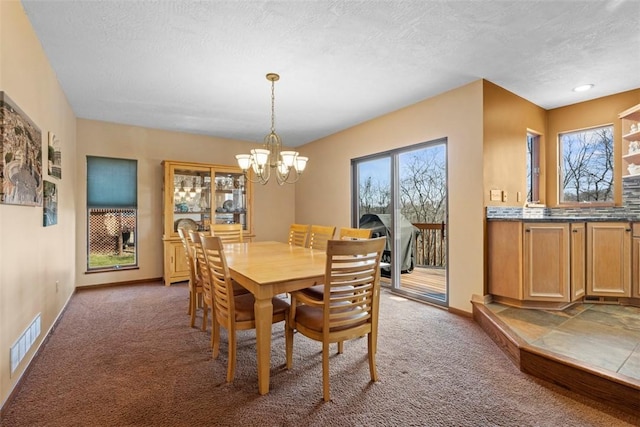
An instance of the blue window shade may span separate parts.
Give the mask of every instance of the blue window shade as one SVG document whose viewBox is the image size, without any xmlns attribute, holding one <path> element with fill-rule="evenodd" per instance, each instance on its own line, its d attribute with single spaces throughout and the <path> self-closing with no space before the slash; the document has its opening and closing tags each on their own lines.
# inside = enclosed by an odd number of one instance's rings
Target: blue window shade
<svg viewBox="0 0 640 427">
<path fill-rule="evenodd" d="M 133 160 L 87 156 L 87 208 L 137 208 L 137 161 Z"/>
</svg>

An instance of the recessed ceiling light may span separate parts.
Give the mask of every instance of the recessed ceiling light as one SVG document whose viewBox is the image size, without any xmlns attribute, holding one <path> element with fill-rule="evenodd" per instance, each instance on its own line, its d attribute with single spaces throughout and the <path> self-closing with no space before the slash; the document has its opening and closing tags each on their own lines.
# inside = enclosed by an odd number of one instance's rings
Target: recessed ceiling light
<svg viewBox="0 0 640 427">
<path fill-rule="evenodd" d="M 584 84 L 586 85 L 581 85 L 574 88 L 573 91 L 576 92 L 581 92 L 589 90 L 595 85 L 591 84 Z"/>
</svg>

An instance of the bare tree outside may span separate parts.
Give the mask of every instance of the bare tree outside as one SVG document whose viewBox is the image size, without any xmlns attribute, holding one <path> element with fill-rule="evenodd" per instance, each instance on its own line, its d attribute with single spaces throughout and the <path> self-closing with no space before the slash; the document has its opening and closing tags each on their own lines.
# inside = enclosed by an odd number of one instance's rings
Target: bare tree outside
<svg viewBox="0 0 640 427">
<path fill-rule="evenodd" d="M 446 213 L 446 163 L 444 146 L 440 145 L 402 154 L 400 158 L 401 165 L 400 188 L 400 201 L 402 214 L 413 223 L 439 223 L 445 221 Z"/>
<path fill-rule="evenodd" d="M 391 194 L 390 181 L 390 163 L 388 158 L 384 158 L 362 163 L 359 168 L 359 212 L 360 216 L 367 214 L 385 214 L 390 213 Z"/>
<path fill-rule="evenodd" d="M 444 221 L 446 216 L 446 162 L 444 145 L 403 153 L 400 157 L 401 166 L 400 187 L 400 206 L 402 214 L 412 223 L 438 223 Z M 390 213 L 391 194 L 388 159 L 381 159 L 370 162 L 368 169 L 360 168 L 359 191 L 359 211 L 360 215 L 369 213 L 376 214 Z"/>
<path fill-rule="evenodd" d="M 574 132 L 560 134 L 560 141 L 562 157 L 562 175 L 561 202 L 609 202 L 613 200 L 613 127 L 612 125 Z"/>
<path fill-rule="evenodd" d="M 380 214 L 389 213 L 390 207 L 390 191 L 388 182 L 368 175 L 360 185 L 360 214 L 371 213 Z"/>
</svg>

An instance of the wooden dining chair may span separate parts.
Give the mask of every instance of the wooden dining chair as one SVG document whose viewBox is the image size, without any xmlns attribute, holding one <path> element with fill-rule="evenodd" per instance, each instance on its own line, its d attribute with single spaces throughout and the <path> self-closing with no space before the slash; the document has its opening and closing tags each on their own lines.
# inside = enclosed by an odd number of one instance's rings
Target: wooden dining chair
<svg viewBox="0 0 640 427">
<path fill-rule="evenodd" d="M 202 292 L 203 292 L 201 279 L 196 266 L 196 261 L 193 249 L 192 240 L 187 229 L 182 228 L 178 228 L 178 233 L 182 242 L 187 263 L 189 270 L 189 302 L 188 313 L 190 316 L 190 326 L 195 327 L 196 312 L 198 307 L 202 305 Z"/>
<path fill-rule="evenodd" d="M 214 236 L 203 236 L 202 242 L 214 294 L 213 299 L 213 318 L 212 341 L 213 357 L 217 358 L 219 354 L 220 325 L 228 330 L 228 359 L 227 382 L 232 382 L 235 375 L 236 351 L 236 330 L 256 329 L 254 309 L 255 297 L 250 293 L 238 295 L 233 295 L 233 287 L 221 238 Z M 290 348 L 293 334 L 293 330 L 288 327 L 290 304 L 280 298 L 272 297 L 273 311 L 272 323 L 285 322 L 285 334 L 286 348 Z"/>
<path fill-rule="evenodd" d="M 220 237 L 223 243 L 243 243 L 243 228 L 242 224 L 211 224 L 211 235 Z"/>
<path fill-rule="evenodd" d="M 326 251 L 328 240 L 332 239 L 335 233 L 336 227 L 312 225 L 310 229 L 309 248 L 314 249 L 318 249 Z M 319 300 L 323 298 L 324 286 L 320 284 L 295 292 Z"/>
<path fill-rule="evenodd" d="M 309 248 L 313 249 L 322 250 L 326 250 L 328 240 L 332 239 L 335 233 L 336 227 L 334 226 L 329 226 L 311 225 L 310 229 L 309 240 Z"/>
<path fill-rule="evenodd" d="M 208 271 L 206 268 L 206 260 L 204 256 L 201 239 L 201 235 L 198 231 L 192 230 L 188 230 L 189 242 L 193 256 L 195 270 L 200 286 L 202 313 L 202 330 L 206 332 L 207 326 L 208 308 L 212 307 L 211 298 L 210 281 L 208 275 Z"/>
<path fill-rule="evenodd" d="M 322 342 L 323 390 L 323 398 L 325 402 L 330 400 L 329 366 L 329 343 L 337 343 L 367 335 L 370 376 L 374 383 L 378 379 L 375 359 L 377 340 L 380 288 L 380 261 L 384 249 L 386 238 L 362 240 L 332 240 L 328 242 L 324 283 L 325 290 L 322 301 L 308 299 L 300 306 L 296 297 L 292 295 L 289 324 L 290 332 L 295 330 L 311 339 Z M 287 344 L 286 365 L 289 370 L 292 366 L 293 339 Z M 338 353 L 342 353 L 339 345 Z"/>
<path fill-rule="evenodd" d="M 359 228 L 341 227 L 339 230 L 339 239 L 346 240 L 366 239 L 370 239 L 372 234 L 372 229 L 363 228 Z"/>
<path fill-rule="evenodd" d="M 372 229 L 364 229 L 341 227 L 339 233 L 339 238 L 343 240 L 350 240 L 367 239 L 371 238 Z M 298 295 L 303 294 L 308 297 L 320 300 L 323 298 L 324 286 L 321 284 L 297 291 Z M 341 344 L 339 342 L 339 350 L 342 351 Z M 323 246 L 326 250 L 326 241 Z M 312 239 L 313 237 L 313 225 L 312 227 Z"/>
<path fill-rule="evenodd" d="M 309 233 L 310 225 L 296 224 L 295 223 L 290 225 L 289 233 L 288 238 L 288 243 L 293 246 L 297 246 L 306 247 L 306 244 Z"/>
</svg>

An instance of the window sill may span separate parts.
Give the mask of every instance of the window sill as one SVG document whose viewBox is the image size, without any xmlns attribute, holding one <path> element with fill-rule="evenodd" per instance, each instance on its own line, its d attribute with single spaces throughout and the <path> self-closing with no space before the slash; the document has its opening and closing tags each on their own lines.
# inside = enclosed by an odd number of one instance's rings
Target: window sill
<svg viewBox="0 0 640 427">
<path fill-rule="evenodd" d="M 110 272 L 125 271 L 134 270 L 138 270 L 139 266 L 135 265 L 135 266 L 113 267 L 100 268 L 92 269 L 85 271 L 85 274 L 103 273 Z"/>
<path fill-rule="evenodd" d="M 606 207 L 614 207 L 617 205 L 613 202 L 578 202 L 576 203 L 561 203 L 556 207 L 563 208 L 592 208 L 597 207 L 595 208 Z"/>
</svg>

